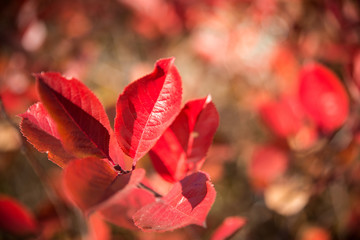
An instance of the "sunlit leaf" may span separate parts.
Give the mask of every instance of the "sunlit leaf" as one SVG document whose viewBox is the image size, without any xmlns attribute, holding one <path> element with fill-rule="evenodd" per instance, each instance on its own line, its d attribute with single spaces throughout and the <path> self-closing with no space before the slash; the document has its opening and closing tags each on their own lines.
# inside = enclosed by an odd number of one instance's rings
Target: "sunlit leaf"
<svg viewBox="0 0 360 240">
<path fill-rule="evenodd" d="M 150 74 L 130 84 L 119 97 L 117 104 L 117 115 L 115 121 L 115 132 L 119 143 L 124 152 L 128 155 L 133 158 L 133 165 L 152 148 L 161 135 L 172 122 L 180 110 L 181 99 L 182 93 L 180 76 L 174 64 L 174 58 L 170 58 L 157 61 L 154 71 Z"/>
<path fill-rule="evenodd" d="M 198 172 L 186 177 L 179 182 L 175 183 L 173 187 L 167 195 L 148 205 L 140 209 L 133 217 L 136 226 L 145 231 L 167 231 L 172 230 L 192 224 L 203 226 L 206 226 L 205 220 L 215 199 L 216 192 L 206 173 Z"/>
</svg>

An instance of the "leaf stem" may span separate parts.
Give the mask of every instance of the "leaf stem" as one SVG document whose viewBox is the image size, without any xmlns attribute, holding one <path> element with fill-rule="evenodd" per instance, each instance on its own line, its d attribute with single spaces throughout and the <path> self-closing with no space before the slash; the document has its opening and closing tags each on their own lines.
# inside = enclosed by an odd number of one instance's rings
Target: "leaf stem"
<svg viewBox="0 0 360 240">
<path fill-rule="evenodd" d="M 115 170 L 120 172 L 120 174 L 127 174 L 131 172 L 132 171 L 122 169 L 122 167 L 121 166 L 117 164 L 117 165 L 114 166 L 114 168 Z"/>
<path fill-rule="evenodd" d="M 151 188 L 140 182 L 138 185 L 138 187 L 146 190 L 150 192 L 156 197 L 160 198 L 163 197 L 162 195 L 158 193 L 154 190 Z"/>
</svg>

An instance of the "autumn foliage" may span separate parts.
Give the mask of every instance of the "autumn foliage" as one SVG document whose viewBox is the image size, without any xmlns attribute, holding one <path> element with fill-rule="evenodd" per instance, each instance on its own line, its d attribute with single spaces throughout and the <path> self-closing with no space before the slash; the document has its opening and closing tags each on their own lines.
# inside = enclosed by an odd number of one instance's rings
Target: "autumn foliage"
<svg viewBox="0 0 360 240">
<path fill-rule="evenodd" d="M 134 229 L 134 225 L 145 231 L 167 231 L 193 224 L 205 226 L 206 217 L 215 199 L 216 193 L 208 175 L 199 171 L 218 124 L 218 114 L 209 97 L 187 103 L 180 114 L 182 90 L 180 76 L 174 64 L 174 58 L 158 60 L 153 72 L 127 86 L 118 99 L 114 132 L 111 127 L 105 111 L 98 99 L 85 85 L 76 79 L 67 79 L 56 73 L 45 73 L 35 74 L 40 102 L 30 107 L 26 113 L 22 114 L 21 130 L 25 137 L 40 151 L 48 153 L 48 158 L 64 169 L 64 187 L 69 199 L 88 216 L 98 210 L 104 218 L 120 226 Z M 144 187 L 145 170 L 136 168 L 136 163 L 154 147 L 153 152 L 162 151 L 163 155 L 157 154 L 153 164 L 163 177 L 173 179 L 174 185 L 164 198 Z M 132 159 L 132 168 L 126 171 L 124 163 L 125 154 Z M 164 166 L 177 166 L 179 171 L 167 171 L 168 175 L 164 175 Z M 184 148 L 183 152 L 178 154 L 173 147 Z M 154 146 L 159 138 L 164 139 L 160 141 Z M 173 158 L 164 157 L 174 154 Z M 168 141 L 163 146 L 161 141 Z"/>
<path fill-rule="evenodd" d="M 231 0 L 227 1 L 213 0 L 187 1 L 183 0 L 128 0 L 106 1 L 58 0 L 20 0 L 0 3 L 0 224 L 0 239 L 170 240 L 201 239 L 221 240 L 248 239 L 254 240 L 273 239 L 323 239 L 346 240 L 360 239 L 360 65 L 360 2 L 352 0 Z"/>
</svg>

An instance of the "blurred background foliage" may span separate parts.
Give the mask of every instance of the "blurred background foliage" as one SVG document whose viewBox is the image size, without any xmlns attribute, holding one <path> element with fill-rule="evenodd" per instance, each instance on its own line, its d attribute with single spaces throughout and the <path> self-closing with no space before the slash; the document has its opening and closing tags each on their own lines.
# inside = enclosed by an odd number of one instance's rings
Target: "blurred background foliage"
<svg viewBox="0 0 360 240">
<path fill-rule="evenodd" d="M 87 227 L 101 228 L 105 233 L 101 239 L 153 239 L 208 239 L 226 217 L 238 215 L 247 218 L 247 224 L 231 239 L 302 239 L 306 240 L 349 239 L 360 239 L 360 186 L 359 137 L 360 31 L 360 3 L 356 0 L 200 0 L 112 0 L 64 0 L 60 1 L 30 0 L 2 0 L 0 4 L 0 95 L 8 115 L 16 124 L 20 120 L 16 115 L 25 111 L 37 98 L 32 72 L 53 71 L 79 79 L 92 89 L 107 109 L 110 121 L 114 120 L 116 99 L 128 83 L 152 71 L 156 59 L 173 56 L 183 81 L 184 101 L 210 94 L 220 114 L 220 125 L 203 169 L 209 173 L 217 191 L 216 201 L 208 217 L 206 229 L 191 226 L 170 233 L 156 234 L 133 232 L 93 220 Z M 259 111 L 265 103 L 288 96 L 296 96 L 300 71 L 303 65 L 313 61 L 320 62 L 335 73 L 345 88 L 350 100 L 350 112 L 345 123 L 328 134 L 310 124 L 295 134 L 280 136 L 266 125 L 266 115 Z M 83 223 L 74 224 L 65 228 L 60 216 L 72 211 L 74 221 L 79 218 L 65 202 L 61 203 L 64 213 L 56 212 L 45 190 L 43 177 L 37 173 L 21 153 L 21 136 L 3 115 L 0 121 L 0 193 L 16 199 L 28 208 L 40 224 L 41 236 L 26 236 L 1 230 L 0 239 L 80 239 L 87 234 Z M 46 176 L 46 181 L 58 187 L 56 191 L 61 192 L 61 182 L 58 167 L 46 160 L 46 155 L 31 151 Z M 169 186 L 161 180 L 151 168 L 148 156 L 138 163 L 148 170 L 148 178 L 165 193 Z M 277 116 L 277 112 L 270 111 L 270 115 Z M 254 160 L 261 167 L 260 174 Z"/>
</svg>

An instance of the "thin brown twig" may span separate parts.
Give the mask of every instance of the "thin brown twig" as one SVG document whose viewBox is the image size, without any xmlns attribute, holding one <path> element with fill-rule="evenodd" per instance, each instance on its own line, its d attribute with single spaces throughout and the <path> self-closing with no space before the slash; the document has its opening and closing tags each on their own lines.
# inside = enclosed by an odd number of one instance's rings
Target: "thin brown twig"
<svg viewBox="0 0 360 240">
<path fill-rule="evenodd" d="M 138 185 L 138 187 L 146 190 L 150 192 L 156 197 L 163 197 L 162 195 L 158 193 L 154 190 L 151 188 L 140 182 Z"/>
</svg>

